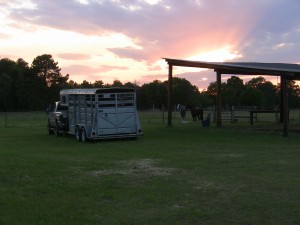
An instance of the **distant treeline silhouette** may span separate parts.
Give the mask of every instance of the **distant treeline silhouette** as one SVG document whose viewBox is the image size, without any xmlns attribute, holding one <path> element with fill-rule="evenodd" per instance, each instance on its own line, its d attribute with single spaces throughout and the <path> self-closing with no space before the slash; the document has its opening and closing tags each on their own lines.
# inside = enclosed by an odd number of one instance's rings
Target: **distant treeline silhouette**
<svg viewBox="0 0 300 225">
<path fill-rule="evenodd" d="M 104 84 L 103 80 L 98 80 L 93 83 L 85 80 L 81 83 L 77 83 L 69 79 L 69 75 L 62 75 L 58 63 L 53 59 L 52 55 L 46 54 L 35 57 L 30 67 L 28 63 L 21 58 L 15 61 L 7 58 L 0 59 L 0 111 L 22 111 L 45 110 L 49 103 L 59 100 L 59 90 L 66 88 L 92 88 L 115 87 L 132 87 L 136 89 L 137 93 L 137 104 L 139 109 L 145 109 L 154 108 L 161 109 L 162 106 L 167 106 L 167 100 L 168 86 L 167 81 L 154 80 L 153 82 L 144 84 L 140 86 L 135 83 L 128 82 L 123 84 L 120 80 L 116 80 L 111 84 Z M 244 105 L 251 106 L 272 107 L 279 104 L 279 87 L 268 81 L 263 77 L 256 77 L 245 83 L 238 76 L 233 76 L 223 83 L 221 87 L 222 95 L 222 102 L 223 106 L 237 106 Z M 212 82 L 204 91 L 200 92 L 197 86 L 193 85 L 184 78 L 173 77 L 173 95 L 174 105 L 179 104 L 188 104 L 200 107 L 206 107 L 215 105 L 216 95 L 216 82 Z M 295 81 L 288 81 L 289 107 L 300 107 L 300 89 Z"/>
</svg>

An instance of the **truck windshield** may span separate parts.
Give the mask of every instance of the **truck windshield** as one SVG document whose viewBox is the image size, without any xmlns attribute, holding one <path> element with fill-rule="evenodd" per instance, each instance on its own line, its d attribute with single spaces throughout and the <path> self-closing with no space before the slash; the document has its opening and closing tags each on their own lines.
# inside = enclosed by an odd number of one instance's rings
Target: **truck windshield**
<svg viewBox="0 0 300 225">
<path fill-rule="evenodd" d="M 57 110 L 60 111 L 68 110 L 68 107 L 67 106 L 63 106 L 59 104 L 58 105 Z"/>
</svg>

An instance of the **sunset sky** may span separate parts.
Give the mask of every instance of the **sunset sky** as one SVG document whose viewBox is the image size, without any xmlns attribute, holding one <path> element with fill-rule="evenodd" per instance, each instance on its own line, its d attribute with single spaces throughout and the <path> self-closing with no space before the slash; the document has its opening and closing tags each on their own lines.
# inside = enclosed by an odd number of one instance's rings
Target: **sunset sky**
<svg viewBox="0 0 300 225">
<path fill-rule="evenodd" d="M 203 61 L 234 61 L 277 62 L 300 63 L 300 0 L 8 0 L 0 0 L 0 58 L 9 58 L 13 60 L 20 58 L 31 64 L 34 58 L 43 54 L 51 54 L 62 70 L 63 75 L 70 74 L 70 79 L 80 83 L 84 80 L 91 82 L 101 80 L 105 83 L 112 83 L 115 79 L 124 82 L 135 82 L 140 85 L 151 82 L 156 79 L 166 80 L 168 71 L 166 62 L 161 58 L 170 58 L 187 59 Z M 215 81 L 215 73 L 211 70 L 204 70 L 175 67 L 174 75 L 185 78 L 201 89 L 206 87 L 210 82 Z M 242 76 L 243 81 L 247 81 L 248 77 Z M 229 77 L 223 76 L 224 82 Z"/>
</svg>

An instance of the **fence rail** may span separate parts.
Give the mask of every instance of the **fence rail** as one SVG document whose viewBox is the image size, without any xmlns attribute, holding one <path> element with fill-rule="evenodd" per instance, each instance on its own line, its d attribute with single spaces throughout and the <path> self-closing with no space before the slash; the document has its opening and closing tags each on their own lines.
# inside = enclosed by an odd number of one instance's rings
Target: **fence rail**
<svg viewBox="0 0 300 225">
<path fill-rule="evenodd" d="M 0 112 L 0 128 L 17 127 L 46 127 L 47 123 L 47 114 L 42 111 L 35 111 L 31 112 Z M 162 110 L 162 109 L 141 109 L 137 111 L 142 125 L 145 124 L 156 124 L 158 125 L 167 124 L 167 113 L 166 109 Z M 240 110 L 234 112 L 234 116 L 237 120 L 234 122 L 250 122 L 249 111 L 245 110 L 245 111 Z M 290 123 L 300 123 L 300 109 L 291 109 L 289 115 L 289 119 Z M 274 114 L 262 114 L 257 116 L 257 121 L 275 121 L 275 117 Z M 172 116 L 174 124 L 181 123 L 180 113 L 174 110 Z M 222 113 L 222 120 L 225 122 L 231 122 L 231 115 L 229 111 Z M 206 109 L 204 111 L 204 119 L 209 112 L 214 115 L 213 111 Z M 192 123 L 192 118 L 189 111 L 187 114 L 187 121 Z M 212 123 L 215 116 L 212 116 Z"/>
</svg>

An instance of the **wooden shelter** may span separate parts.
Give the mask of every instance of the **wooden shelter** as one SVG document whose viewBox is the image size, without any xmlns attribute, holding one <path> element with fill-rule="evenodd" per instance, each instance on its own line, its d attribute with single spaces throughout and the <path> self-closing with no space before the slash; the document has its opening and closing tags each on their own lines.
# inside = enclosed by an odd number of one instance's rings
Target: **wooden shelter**
<svg viewBox="0 0 300 225">
<path fill-rule="evenodd" d="M 280 110 L 281 120 L 283 123 L 283 136 L 288 136 L 288 109 L 287 86 L 286 80 L 300 80 L 300 65 L 296 64 L 280 63 L 269 63 L 247 62 L 212 62 L 194 61 L 168 58 L 164 58 L 169 65 L 168 84 L 168 126 L 172 126 L 172 108 L 173 104 L 172 87 L 173 66 L 202 68 L 213 69 L 216 73 L 217 92 L 216 107 L 216 126 L 222 126 L 221 111 L 221 75 L 224 74 L 247 75 L 259 75 L 280 76 L 281 98 Z"/>
</svg>

